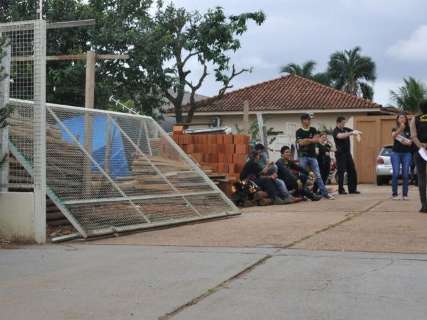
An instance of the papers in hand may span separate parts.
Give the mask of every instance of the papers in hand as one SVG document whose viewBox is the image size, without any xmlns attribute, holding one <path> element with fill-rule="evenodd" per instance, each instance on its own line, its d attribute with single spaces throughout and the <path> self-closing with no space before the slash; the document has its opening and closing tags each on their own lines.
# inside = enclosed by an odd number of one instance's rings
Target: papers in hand
<svg viewBox="0 0 427 320">
<path fill-rule="evenodd" d="M 353 130 L 353 135 L 355 135 L 358 142 L 362 141 L 361 140 L 361 138 L 362 132 L 358 130 Z"/>
<path fill-rule="evenodd" d="M 418 152 L 421 157 L 426 161 L 427 161 L 427 150 L 424 148 L 420 148 Z"/>
<path fill-rule="evenodd" d="M 409 139 L 401 135 L 399 135 L 394 139 L 400 142 L 408 145 L 412 144 L 412 141 Z"/>
</svg>

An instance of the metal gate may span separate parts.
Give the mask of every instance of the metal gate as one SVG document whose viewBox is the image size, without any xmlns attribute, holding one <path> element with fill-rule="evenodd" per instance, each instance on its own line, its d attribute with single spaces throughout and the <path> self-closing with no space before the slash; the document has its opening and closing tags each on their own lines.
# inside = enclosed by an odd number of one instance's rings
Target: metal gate
<svg viewBox="0 0 427 320">
<path fill-rule="evenodd" d="M 234 205 L 187 155 L 174 142 L 151 117 L 58 105 L 47 104 L 46 125 L 46 155 L 47 193 L 83 237 L 180 223 L 236 214 L 240 211 Z M 27 139 L 26 128 L 32 124 L 22 119 L 23 108 L 31 108 L 33 103 L 10 99 L 18 108 L 15 113 L 22 121 L 12 121 L 10 141 L 12 152 L 31 174 L 31 166 L 26 150 L 18 150 L 15 146 L 19 140 Z"/>
<path fill-rule="evenodd" d="M 44 242 L 46 226 L 46 194 L 51 199 L 83 237 L 174 224 L 240 213 L 238 209 L 174 142 L 152 118 L 137 115 L 49 104 L 45 104 L 46 60 L 46 21 L 39 20 L 4 24 L 0 24 L 0 33 L 9 40 L 9 77 L 0 84 L 0 92 L 3 92 L 0 107 L 8 102 L 13 108 L 7 131 L 1 132 L 0 150 L 4 153 L 10 153 L 9 164 L 0 170 L 0 182 L 9 181 L 9 188 L 34 190 L 34 220 L 40 242 Z"/>
</svg>

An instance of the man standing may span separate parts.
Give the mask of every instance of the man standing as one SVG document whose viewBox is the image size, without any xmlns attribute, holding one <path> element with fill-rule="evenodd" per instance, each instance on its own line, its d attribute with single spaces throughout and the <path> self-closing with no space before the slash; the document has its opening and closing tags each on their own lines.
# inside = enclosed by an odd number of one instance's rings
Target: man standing
<svg viewBox="0 0 427 320">
<path fill-rule="evenodd" d="M 296 131 L 296 142 L 298 146 L 299 157 L 299 161 L 301 166 L 308 171 L 311 171 L 307 168 L 309 168 L 314 172 L 316 178 L 315 182 L 320 191 L 320 194 L 325 198 L 331 200 L 336 199 L 329 194 L 323 182 L 320 171 L 319 165 L 317 161 L 316 154 L 316 144 L 319 143 L 319 135 L 318 130 L 311 126 L 311 117 L 308 113 L 301 116 L 302 127 Z"/>
<path fill-rule="evenodd" d="M 419 108 L 422 114 L 413 118 L 410 125 L 411 135 L 413 141 L 418 148 L 419 148 L 420 152 L 426 153 L 427 145 L 427 100 L 424 100 L 419 103 Z M 418 151 L 415 155 L 415 160 L 417 169 L 418 179 L 418 183 L 420 198 L 422 206 L 420 210 L 421 213 L 427 213 L 426 185 L 427 182 L 426 177 L 426 166 L 427 162 Z"/>
<path fill-rule="evenodd" d="M 353 130 L 345 126 L 346 120 L 343 116 L 338 116 L 336 123 L 336 127 L 333 132 L 333 136 L 336 148 L 335 155 L 337 167 L 338 183 L 338 190 L 339 194 L 347 194 L 344 188 L 344 175 L 347 171 L 348 185 L 348 192 L 351 194 L 361 194 L 357 189 L 357 174 L 354 162 L 351 153 L 350 136 L 361 134 L 358 130 Z"/>
</svg>

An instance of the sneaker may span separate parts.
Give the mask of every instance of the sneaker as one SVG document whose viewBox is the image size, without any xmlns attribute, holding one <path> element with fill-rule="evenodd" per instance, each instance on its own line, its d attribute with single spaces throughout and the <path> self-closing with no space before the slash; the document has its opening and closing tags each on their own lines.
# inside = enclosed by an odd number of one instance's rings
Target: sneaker
<svg viewBox="0 0 427 320">
<path fill-rule="evenodd" d="M 392 200 L 399 200 L 401 199 L 397 196 L 399 195 L 393 195 L 392 198 Z"/>
<path fill-rule="evenodd" d="M 344 190 L 342 190 L 338 192 L 340 195 L 344 195 L 349 194 Z"/>
<path fill-rule="evenodd" d="M 409 197 L 407 196 L 403 196 L 402 199 L 404 201 L 408 201 L 409 199 Z"/>
<path fill-rule="evenodd" d="M 427 213 L 427 207 L 424 207 L 424 206 L 418 211 L 421 213 Z"/>
<path fill-rule="evenodd" d="M 313 195 L 313 197 L 309 200 L 314 201 L 320 201 L 322 198 L 322 196 L 317 195 Z"/>
<path fill-rule="evenodd" d="M 333 196 L 329 194 L 322 196 L 326 199 L 330 200 L 334 200 L 337 199 Z"/>
<path fill-rule="evenodd" d="M 287 201 L 281 199 L 281 198 L 278 197 L 276 198 L 272 201 L 273 206 L 274 205 L 280 205 L 289 204 L 289 202 L 285 202 Z"/>
</svg>

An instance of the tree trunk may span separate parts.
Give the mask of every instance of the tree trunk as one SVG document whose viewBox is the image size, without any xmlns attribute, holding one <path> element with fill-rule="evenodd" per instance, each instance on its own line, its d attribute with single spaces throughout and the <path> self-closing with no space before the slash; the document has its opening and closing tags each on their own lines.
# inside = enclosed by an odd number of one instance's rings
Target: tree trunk
<svg viewBox="0 0 427 320">
<path fill-rule="evenodd" d="M 181 123 L 183 122 L 182 107 L 180 106 L 176 106 L 175 104 L 174 109 L 175 113 L 176 123 Z"/>
</svg>

